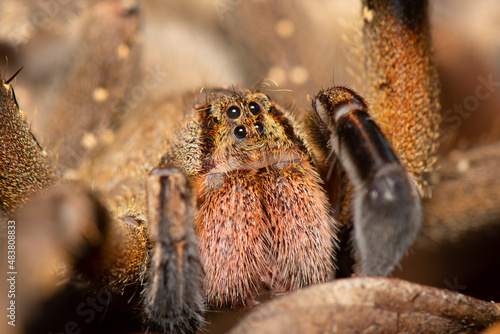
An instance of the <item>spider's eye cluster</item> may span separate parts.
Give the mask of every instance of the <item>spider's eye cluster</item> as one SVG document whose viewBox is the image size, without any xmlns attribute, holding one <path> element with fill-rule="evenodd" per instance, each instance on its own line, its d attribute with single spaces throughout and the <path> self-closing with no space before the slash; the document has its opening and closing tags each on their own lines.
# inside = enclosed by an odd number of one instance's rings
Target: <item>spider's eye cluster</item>
<svg viewBox="0 0 500 334">
<path fill-rule="evenodd" d="M 231 119 L 235 119 L 239 118 L 241 114 L 241 110 L 238 106 L 234 105 L 231 105 L 226 109 L 226 113 L 229 118 Z"/>
<path fill-rule="evenodd" d="M 241 107 L 235 104 L 229 105 L 225 110 L 225 114 L 230 120 L 234 120 L 236 124 L 232 131 L 235 138 L 239 140 L 245 139 L 250 136 L 259 135 L 263 135 L 265 131 L 263 123 L 259 120 L 256 121 L 252 116 L 257 116 L 261 114 L 263 109 L 262 105 L 256 101 L 250 101 L 245 107 L 245 113 L 242 117 L 243 111 Z"/>
</svg>

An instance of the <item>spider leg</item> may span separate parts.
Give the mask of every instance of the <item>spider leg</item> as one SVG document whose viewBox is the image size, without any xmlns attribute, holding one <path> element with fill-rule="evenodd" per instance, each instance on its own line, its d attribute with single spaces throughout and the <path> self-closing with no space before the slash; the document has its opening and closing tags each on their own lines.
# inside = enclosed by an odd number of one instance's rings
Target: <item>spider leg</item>
<svg viewBox="0 0 500 334">
<path fill-rule="evenodd" d="M 144 292 L 144 314 L 150 328 L 164 332 L 176 333 L 195 332 L 203 323 L 203 315 L 204 309 L 202 289 L 202 278 L 203 270 L 197 249 L 197 243 L 193 228 L 192 209 L 192 199 L 186 176 L 176 168 L 157 168 L 152 171 L 147 181 L 147 191 L 148 213 L 151 240 L 154 244 L 149 271 Z"/>
<path fill-rule="evenodd" d="M 424 0 L 412 1 L 364 0 L 363 5 L 363 42 L 366 76 L 366 97 L 370 104 L 370 119 L 365 102 L 353 91 L 339 87 L 319 93 L 313 105 L 316 111 L 310 118 L 311 130 L 315 136 L 332 134 L 328 144 L 324 145 L 325 139 L 316 141 L 321 155 L 325 156 L 325 150 L 334 150 L 349 178 L 346 190 L 353 188 L 352 197 L 348 190 L 344 206 L 353 210 L 354 230 L 354 246 L 359 265 L 357 269 L 360 275 L 388 275 L 415 238 L 420 226 L 421 215 L 420 200 L 414 182 L 423 197 L 429 193 L 424 174 L 432 169 L 438 144 L 440 118 L 439 113 L 439 83 L 432 57 L 427 10 L 428 2 Z M 350 213 L 340 212 L 340 217 L 344 220 L 349 219 Z"/>
<path fill-rule="evenodd" d="M 19 297 L 26 309 L 25 316 L 20 318 L 20 325 L 38 322 L 29 310 L 43 309 L 42 305 L 57 294 L 66 279 L 77 276 L 97 287 L 123 291 L 124 286 L 137 282 L 142 276 L 149 255 L 146 226 L 139 216 L 123 216 L 112 219 L 102 202 L 95 194 L 86 187 L 75 184 L 64 184 L 50 167 L 46 160 L 46 154 L 35 139 L 16 102 L 13 88 L 1 82 L 0 89 L 0 186 L 1 209 L 6 218 L 16 222 L 19 269 L 23 274 L 19 276 Z M 49 322 L 48 317 L 39 321 Z"/>
<path fill-rule="evenodd" d="M 0 79 L 0 183 L 1 209 L 5 212 L 7 216 L 11 216 L 20 207 L 27 201 L 30 196 L 52 184 L 55 179 L 54 174 L 44 157 L 44 153 L 38 144 L 29 127 L 17 103 L 14 90 L 12 86 L 4 83 L 3 78 Z"/>
<path fill-rule="evenodd" d="M 421 208 L 420 197 L 414 181 L 399 161 L 379 128 L 372 119 L 363 100 L 351 90 L 341 87 L 335 87 L 317 94 L 314 105 L 318 119 L 331 131 L 330 145 L 335 152 L 354 187 L 353 209 L 355 255 L 358 259 L 358 274 L 362 276 L 388 276 L 417 236 L 421 223 Z"/>
<path fill-rule="evenodd" d="M 439 100 L 440 86 L 436 68 L 433 63 L 428 11 L 428 1 L 424 0 L 411 1 L 377 0 L 364 0 L 363 5 L 363 46 L 366 90 L 363 94 L 370 108 L 370 113 L 379 126 L 401 162 L 415 179 L 423 197 L 427 197 L 430 193 L 424 175 L 432 170 L 439 144 L 439 129 L 441 121 Z"/>
<path fill-rule="evenodd" d="M 127 285 L 137 284 L 144 278 L 149 261 L 151 243 L 155 246 L 144 295 L 144 313 L 153 328 L 170 332 L 188 332 L 196 330 L 203 322 L 201 314 L 203 310 L 201 287 L 202 267 L 197 253 L 195 239 L 189 217 L 192 205 L 186 206 L 185 197 L 190 193 L 186 188 L 184 175 L 167 170 L 155 170 L 148 181 L 151 240 L 148 235 L 148 228 L 141 214 L 126 209 L 114 218 L 99 198 L 87 188 L 75 185 L 55 185 L 58 181 L 45 159 L 44 153 L 33 136 L 17 105 L 12 87 L 2 83 L 0 90 L 0 137 L 1 153 L 0 158 L 2 211 L 9 217 L 19 218 L 20 248 L 25 259 L 24 273 L 23 278 L 38 277 L 35 284 L 32 280 L 19 282 L 32 310 L 42 309 L 45 301 L 59 292 L 55 288 L 62 279 L 76 276 L 96 287 L 122 292 Z M 178 197 L 176 201 L 153 201 L 154 196 Z M 26 322 L 41 324 L 36 320 L 25 318 Z M 40 238 L 47 241 L 34 248 Z M 159 182 L 155 189 L 155 179 Z M 180 203 L 185 203 L 182 211 Z"/>
</svg>

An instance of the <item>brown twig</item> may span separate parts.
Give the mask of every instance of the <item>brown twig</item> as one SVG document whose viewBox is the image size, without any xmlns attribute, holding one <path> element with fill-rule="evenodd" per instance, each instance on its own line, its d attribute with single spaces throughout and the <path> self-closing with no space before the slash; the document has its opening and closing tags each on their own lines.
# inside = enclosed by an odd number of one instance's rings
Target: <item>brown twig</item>
<svg viewBox="0 0 500 334">
<path fill-rule="evenodd" d="M 295 292 L 266 304 L 259 308 L 244 319 L 231 333 L 330 333 L 419 333 L 423 332 L 434 333 L 473 333 L 492 324 L 500 319 L 500 308 L 498 304 L 478 300 L 458 293 L 420 285 L 397 279 L 383 278 L 351 278 L 337 280 L 327 284 L 315 286 Z"/>
</svg>

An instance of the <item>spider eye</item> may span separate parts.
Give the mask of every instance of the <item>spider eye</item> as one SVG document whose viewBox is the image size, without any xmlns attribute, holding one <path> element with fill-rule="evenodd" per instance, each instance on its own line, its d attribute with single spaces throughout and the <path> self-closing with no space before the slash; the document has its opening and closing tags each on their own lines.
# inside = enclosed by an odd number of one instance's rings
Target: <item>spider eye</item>
<svg viewBox="0 0 500 334">
<path fill-rule="evenodd" d="M 226 113 L 229 118 L 232 119 L 238 119 L 241 114 L 241 110 L 238 106 L 232 105 L 226 109 Z"/>
<path fill-rule="evenodd" d="M 250 102 L 248 106 L 249 109 L 253 115 L 256 115 L 260 112 L 261 108 L 260 104 L 259 104 L 256 102 Z"/>
<path fill-rule="evenodd" d="M 255 123 L 254 127 L 262 136 L 264 133 L 264 127 L 262 123 L 258 122 L 256 123 Z"/>
<path fill-rule="evenodd" d="M 234 130 L 234 134 L 238 139 L 242 139 L 247 136 L 247 131 L 245 127 L 243 126 L 236 126 Z"/>
</svg>

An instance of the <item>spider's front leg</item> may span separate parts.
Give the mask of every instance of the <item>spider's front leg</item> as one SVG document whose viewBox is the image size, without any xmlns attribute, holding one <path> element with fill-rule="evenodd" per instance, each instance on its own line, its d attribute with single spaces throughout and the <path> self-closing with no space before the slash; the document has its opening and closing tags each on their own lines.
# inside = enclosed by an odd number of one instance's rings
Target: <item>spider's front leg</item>
<svg viewBox="0 0 500 334">
<path fill-rule="evenodd" d="M 365 0 L 363 4 L 363 36 L 366 76 L 366 97 L 370 104 L 370 116 L 366 104 L 357 94 L 348 89 L 337 87 L 320 93 L 313 104 L 316 114 L 311 116 L 314 133 L 318 133 L 323 149 L 322 155 L 327 156 L 332 149 L 345 170 L 354 193 L 342 204 L 349 203 L 346 211 L 353 209 L 355 254 L 359 262 L 358 271 L 360 275 L 389 275 L 417 235 L 421 222 L 420 194 L 428 195 L 424 175 L 433 168 L 439 135 L 439 84 L 431 53 L 427 0 L 411 1 Z M 350 213 L 341 212 L 342 218 L 349 217 Z"/>
<path fill-rule="evenodd" d="M 193 230 L 192 209 L 194 200 L 191 194 L 189 185 L 183 173 L 175 168 L 157 168 L 152 171 L 147 181 L 147 194 L 150 241 L 154 243 L 146 286 L 144 292 L 144 314 L 150 327 L 163 332 L 176 333 L 193 332 L 203 324 L 203 315 L 204 309 L 202 287 L 203 280 L 202 275 L 203 271 L 197 248 L 196 238 Z"/>
<path fill-rule="evenodd" d="M 339 159 L 354 188 L 353 209 L 354 231 L 354 246 L 359 263 L 358 274 L 362 276 L 385 276 L 391 273 L 394 267 L 401 259 L 407 249 L 413 242 L 420 228 L 421 222 L 421 206 L 419 194 L 414 182 L 399 161 L 379 128 L 368 113 L 368 108 L 362 99 L 351 90 L 343 87 L 335 87 L 319 93 L 314 101 L 314 107 L 321 132 L 330 134 L 329 145 Z"/>
</svg>

